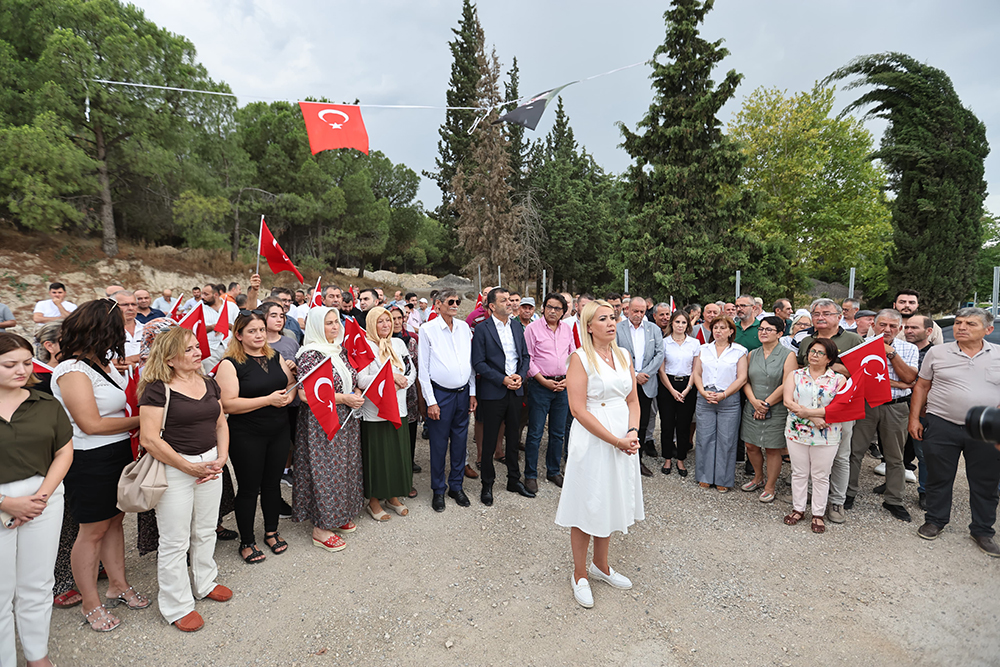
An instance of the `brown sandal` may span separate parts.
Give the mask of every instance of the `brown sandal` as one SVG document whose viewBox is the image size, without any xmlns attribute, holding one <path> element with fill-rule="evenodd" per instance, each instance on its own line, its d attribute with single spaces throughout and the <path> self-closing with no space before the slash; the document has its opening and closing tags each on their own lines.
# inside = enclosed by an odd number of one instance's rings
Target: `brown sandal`
<svg viewBox="0 0 1000 667">
<path fill-rule="evenodd" d="M 812 515 L 811 531 L 815 533 L 820 534 L 825 532 L 826 528 L 824 518 L 823 516 Z"/>
<path fill-rule="evenodd" d="M 794 511 L 788 515 L 784 516 L 784 523 L 791 526 L 795 525 L 805 516 L 803 512 L 798 511 Z"/>
</svg>

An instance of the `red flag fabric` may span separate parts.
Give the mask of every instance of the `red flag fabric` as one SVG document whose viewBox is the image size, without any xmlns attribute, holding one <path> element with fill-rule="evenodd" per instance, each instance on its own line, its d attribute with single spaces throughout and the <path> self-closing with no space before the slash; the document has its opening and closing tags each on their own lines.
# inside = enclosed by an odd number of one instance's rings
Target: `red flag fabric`
<svg viewBox="0 0 1000 667">
<path fill-rule="evenodd" d="M 579 333 L 579 324 L 577 320 L 573 324 L 573 334 L 575 346 L 578 350 L 582 345 Z"/>
<path fill-rule="evenodd" d="M 204 304 L 200 302 L 178 323 L 178 326 L 189 329 L 194 332 L 198 340 L 203 359 L 207 359 L 211 354 L 203 312 Z"/>
<path fill-rule="evenodd" d="M 473 310 L 475 310 L 481 307 L 483 303 L 484 298 L 482 293 L 481 292 L 478 296 L 477 301 Z"/>
<path fill-rule="evenodd" d="M 125 392 L 126 400 L 125 412 L 127 416 L 131 417 L 138 416 L 139 410 L 137 395 L 137 390 L 140 374 L 138 366 L 130 366 L 125 374 L 126 382 Z M 134 460 L 138 457 L 139 447 L 138 428 L 129 431 L 130 439 L 130 443 Z"/>
<path fill-rule="evenodd" d="M 432 310 L 429 316 L 427 321 L 429 322 L 433 320 L 438 317 L 438 314 L 436 310 Z"/>
<path fill-rule="evenodd" d="M 676 311 L 676 307 L 675 302 L 673 296 L 671 296 L 669 305 L 670 309 L 670 313 L 672 314 Z"/>
<path fill-rule="evenodd" d="M 839 423 L 861 419 L 865 417 L 864 398 L 864 391 L 865 379 L 863 374 L 849 378 L 847 382 L 837 393 L 825 409 L 824 418 L 827 423 Z"/>
<path fill-rule="evenodd" d="M 226 300 L 222 302 L 222 307 L 218 319 L 212 329 L 213 332 L 222 334 L 225 341 L 231 334 L 230 318 L 228 314 L 229 307 L 236 308 L 236 304 Z"/>
<path fill-rule="evenodd" d="M 33 371 L 36 375 L 41 374 L 52 373 L 54 370 L 54 368 L 44 363 L 37 360 L 33 359 Z"/>
<path fill-rule="evenodd" d="M 331 149 L 353 148 L 368 155 L 369 149 L 369 139 L 359 107 L 354 105 L 342 105 L 323 103 L 300 102 L 299 104 L 304 118 L 312 154 Z"/>
<path fill-rule="evenodd" d="M 310 304 L 310 308 L 315 307 L 319 307 L 323 306 L 323 298 L 321 290 L 321 275 L 317 280 L 316 286 Z"/>
<path fill-rule="evenodd" d="M 339 418 L 335 402 L 335 393 L 333 381 L 333 368 L 331 359 L 328 357 L 303 378 L 302 385 L 307 397 L 309 407 L 330 441 L 340 428 Z"/>
<path fill-rule="evenodd" d="M 177 301 L 171 310 L 168 316 L 175 321 L 177 321 L 177 317 L 178 311 L 183 301 L 184 292 L 177 298 Z"/>
<path fill-rule="evenodd" d="M 291 271 L 296 275 L 300 283 L 304 282 L 304 278 L 277 242 L 268 228 L 262 215 L 260 229 L 258 255 L 263 254 L 267 261 L 269 267 L 273 273 L 277 274 L 283 271 Z"/>
<path fill-rule="evenodd" d="M 841 354 L 840 359 L 850 374 L 849 382 L 841 389 L 826 409 L 825 414 L 827 422 L 832 423 L 863 419 L 865 415 L 865 400 L 871 408 L 891 401 L 891 390 L 887 373 L 888 363 L 885 355 L 884 338 L 880 336 L 866 343 L 855 347 Z"/>
<path fill-rule="evenodd" d="M 378 416 L 395 425 L 398 430 L 401 426 L 401 419 L 391 363 L 387 360 L 364 394 L 378 409 Z"/>
<path fill-rule="evenodd" d="M 356 371 L 360 371 L 374 361 L 375 357 L 368 344 L 365 331 L 360 327 L 354 318 L 348 317 L 345 321 L 345 327 L 343 347 L 347 354 L 349 362 Z"/>
</svg>

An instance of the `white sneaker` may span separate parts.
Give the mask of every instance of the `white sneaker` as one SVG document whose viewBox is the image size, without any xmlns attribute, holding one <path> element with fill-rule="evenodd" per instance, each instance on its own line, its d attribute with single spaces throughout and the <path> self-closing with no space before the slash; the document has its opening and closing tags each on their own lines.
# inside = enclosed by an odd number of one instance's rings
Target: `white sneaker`
<svg viewBox="0 0 1000 667">
<path fill-rule="evenodd" d="M 875 467 L 873 471 L 875 475 L 885 476 L 886 465 L 884 462 L 879 464 Z"/>
<path fill-rule="evenodd" d="M 593 608 L 594 602 L 592 592 L 589 582 L 586 578 L 581 578 L 578 583 L 574 581 L 575 575 L 571 574 L 571 581 L 574 597 L 581 606 L 587 608 Z"/>
<path fill-rule="evenodd" d="M 906 469 L 905 472 L 905 481 L 908 483 L 917 483 L 917 477 L 913 471 Z"/>
<path fill-rule="evenodd" d="M 601 571 L 591 562 L 588 571 L 589 575 L 593 578 L 607 583 L 613 587 L 618 589 L 627 590 L 632 588 L 632 582 L 626 577 L 615 571 L 609 566 L 609 574 L 605 574 Z"/>
</svg>

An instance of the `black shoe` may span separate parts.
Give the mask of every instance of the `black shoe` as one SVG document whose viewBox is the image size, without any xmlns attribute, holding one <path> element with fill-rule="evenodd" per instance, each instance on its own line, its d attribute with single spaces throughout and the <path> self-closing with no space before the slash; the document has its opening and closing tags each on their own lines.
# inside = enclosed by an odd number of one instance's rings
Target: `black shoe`
<svg viewBox="0 0 1000 667">
<path fill-rule="evenodd" d="M 918 504 L 921 510 L 926 511 L 926 493 L 920 492 L 918 495 Z"/>
<path fill-rule="evenodd" d="M 688 475 L 688 471 L 686 468 L 682 468 L 678 467 L 677 470 L 679 476 L 683 477 L 687 477 Z"/>
<path fill-rule="evenodd" d="M 562 488 L 564 479 L 563 475 L 560 473 L 553 475 L 548 475 L 546 479 L 558 487 Z"/>
<path fill-rule="evenodd" d="M 886 490 L 886 484 L 882 483 L 873 488 L 873 493 L 880 495 L 884 494 Z"/>
<path fill-rule="evenodd" d="M 749 460 L 745 462 L 744 469 L 745 474 L 754 475 L 755 473 L 752 463 Z"/>
<path fill-rule="evenodd" d="M 484 484 L 481 493 L 481 501 L 483 505 L 489 506 L 493 506 L 493 484 Z"/>
<path fill-rule="evenodd" d="M 650 456 L 656 458 L 657 454 L 655 443 L 652 441 L 646 441 L 643 446 L 643 451 L 645 455 Z"/>
<path fill-rule="evenodd" d="M 279 510 L 279 519 L 287 519 L 292 517 L 293 510 L 291 506 L 286 502 L 282 498 L 281 502 L 281 506 Z"/>
<path fill-rule="evenodd" d="M 672 472 L 672 467 L 661 467 L 661 473 L 665 475 L 670 475 Z"/>
<path fill-rule="evenodd" d="M 471 503 L 463 489 L 459 489 L 455 490 L 448 490 L 448 496 L 454 499 L 459 506 L 464 507 L 469 507 Z"/>
<path fill-rule="evenodd" d="M 902 521 L 911 522 L 912 518 L 906 509 L 901 505 L 892 505 L 886 502 L 882 503 L 883 508 L 890 512 L 894 517 Z"/>
<path fill-rule="evenodd" d="M 445 509 L 445 498 L 444 494 L 434 493 L 432 501 L 432 507 L 434 511 L 439 512 L 443 512 Z"/>
<path fill-rule="evenodd" d="M 847 495 L 843 504 L 843 509 L 848 510 L 853 509 L 855 501 L 855 497 L 853 496 Z"/>
<path fill-rule="evenodd" d="M 418 473 L 422 472 L 422 470 L 421 466 L 413 462 L 412 467 L 412 472 L 414 473 Z"/>
<path fill-rule="evenodd" d="M 869 453 L 874 459 L 882 460 L 883 458 L 882 454 L 876 444 L 872 443 L 869 448 Z"/>
<path fill-rule="evenodd" d="M 429 432 L 428 428 L 426 424 L 422 427 L 421 434 L 421 438 L 427 440 L 429 440 Z"/>
<path fill-rule="evenodd" d="M 535 498 L 537 495 L 527 490 L 523 483 L 519 480 L 509 480 L 506 487 L 509 492 L 516 493 L 527 498 Z"/>
</svg>

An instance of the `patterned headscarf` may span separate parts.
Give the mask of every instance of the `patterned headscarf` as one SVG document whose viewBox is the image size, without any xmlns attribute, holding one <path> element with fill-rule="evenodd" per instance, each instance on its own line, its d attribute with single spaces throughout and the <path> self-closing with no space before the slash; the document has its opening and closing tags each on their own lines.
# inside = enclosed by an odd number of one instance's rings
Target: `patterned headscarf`
<svg viewBox="0 0 1000 667">
<path fill-rule="evenodd" d="M 375 307 L 368 311 L 366 318 L 366 338 L 376 344 L 379 352 L 378 361 L 383 364 L 387 359 L 391 359 L 391 364 L 401 372 L 405 371 L 402 360 L 392 346 L 392 333 L 391 328 L 388 336 L 380 338 L 377 332 L 377 321 L 383 314 L 389 316 L 391 321 L 391 314 L 385 308 L 379 307 Z"/>
<path fill-rule="evenodd" d="M 157 335 L 169 330 L 177 325 L 173 320 L 168 317 L 163 317 L 150 320 L 144 325 L 140 347 L 140 364 L 145 364 L 148 359 L 152 345 Z"/>
</svg>

